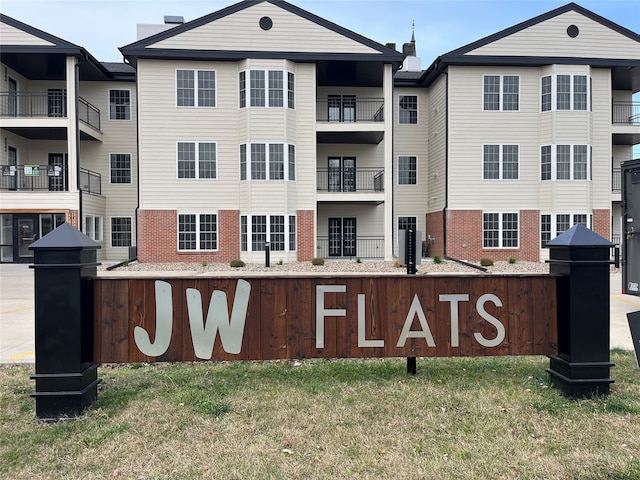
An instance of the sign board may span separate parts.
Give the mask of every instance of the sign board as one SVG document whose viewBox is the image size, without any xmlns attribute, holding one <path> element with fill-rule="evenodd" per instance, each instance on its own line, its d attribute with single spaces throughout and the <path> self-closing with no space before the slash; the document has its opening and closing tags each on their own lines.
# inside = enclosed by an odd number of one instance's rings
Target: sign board
<svg viewBox="0 0 640 480">
<path fill-rule="evenodd" d="M 627 316 L 632 337 L 634 348 L 636 355 L 638 365 L 640 368 L 640 311 L 635 312 L 627 313 Z"/>
<path fill-rule="evenodd" d="M 60 176 L 61 170 L 61 166 L 57 165 L 47 165 L 47 176 L 52 177 L 50 176 L 54 176 L 56 177 Z"/>
<path fill-rule="evenodd" d="M 548 275 L 452 277 L 454 276 L 418 276 L 334 277 L 178 278 L 156 279 L 98 278 L 94 280 L 95 301 L 94 322 L 94 361 L 103 363 L 214 360 L 263 360 L 297 358 L 432 357 L 507 355 L 547 355 L 557 353 L 557 326 L 556 277 Z"/>
<path fill-rule="evenodd" d="M 39 171 L 40 167 L 39 165 L 24 165 L 24 175 L 28 177 L 29 176 L 36 176 L 36 177 L 40 175 Z"/>
<path fill-rule="evenodd" d="M 12 165 L 2 165 L 2 175 L 5 176 L 15 176 L 16 174 L 16 166 Z"/>
</svg>

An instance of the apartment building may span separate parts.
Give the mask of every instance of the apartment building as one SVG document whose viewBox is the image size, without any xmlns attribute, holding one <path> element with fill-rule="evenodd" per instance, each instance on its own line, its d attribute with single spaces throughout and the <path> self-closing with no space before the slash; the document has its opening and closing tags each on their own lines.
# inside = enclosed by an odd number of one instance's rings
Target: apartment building
<svg viewBox="0 0 640 480">
<path fill-rule="evenodd" d="M 538 260 L 546 258 L 545 243 L 579 221 L 613 241 L 619 231 L 620 204 L 619 163 L 633 157 L 633 145 L 640 144 L 640 106 L 631 97 L 640 90 L 640 36 L 572 3 L 443 55 L 423 71 L 413 39 L 398 52 L 393 45 L 380 44 L 283 1 L 247 0 L 190 22 L 145 29 L 139 41 L 120 48 L 127 64 L 101 64 L 83 49 L 5 16 L 1 20 L 3 87 L 0 123 L 2 179 L 0 198 L 2 261 L 28 261 L 28 244 L 63 220 L 71 222 L 102 244 L 101 258 L 124 260 L 136 253 L 141 262 L 227 262 L 235 258 L 262 263 L 267 242 L 274 262 L 307 261 L 314 257 L 393 259 L 398 253 L 398 231 L 409 227 L 423 231 L 424 253 L 476 261 L 480 258 Z"/>
</svg>

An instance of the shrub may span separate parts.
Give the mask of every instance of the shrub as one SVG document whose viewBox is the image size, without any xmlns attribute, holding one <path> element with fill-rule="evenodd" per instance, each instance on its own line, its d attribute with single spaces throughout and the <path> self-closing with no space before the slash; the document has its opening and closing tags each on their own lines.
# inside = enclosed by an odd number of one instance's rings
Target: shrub
<svg viewBox="0 0 640 480">
<path fill-rule="evenodd" d="M 400 265 L 400 263 L 398 259 L 395 259 L 393 264 L 395 268 L 399 268 L 403 265 Z"/>
<path fill-rule="evenodd" d="M 283 265 L 283 261 L 284 260 L 280 259 L 277 264 L 278 265 L 282 266 Z"/>
<path fill-rule="evenodd" d="M 239 259 L 235 259 L 230 262 L 230 266 L 233 268 L 235 268 L 244 267 L 246 263 Z"/>
<path fill-rule="evenodd" d="M 488 258 L 481 258 L 480 261 L 480 265 L 484 267 L 493 266 L 494 264 L 493 260 L 492 260 Z"/>
<path fill-rule="evenodd" d="M 438 255 L 433 255 L 433 261 L 435 264 L 439 264 L 442 263 L 442 260 L 440 256 Z"/>
<path fill-rule="evenodd" d="M 319 257 L 316 257 L 312 259 L 311 263 L 315 266 L 320 266 L 324 265 L 324 259 Z"/>
<path fill-rule="evenodd" d="M 362 264 L 362 261 L 358 256 L 356 259 L 356 263 L 360 264 L 361 262 Z"/>
<path fill-rule="evenodd" d="M 509 256 L 508 263 L 510 264 L 514 264 L 518 261 L 517 260 L 515 257 L 511 256 L 510 258 Z"/>
<path fill-rule="evenodd" d="M 206 260 L 202 260 L 201 265 L 203 267 L 207 267 L 208 263 Z"/>
</svg>

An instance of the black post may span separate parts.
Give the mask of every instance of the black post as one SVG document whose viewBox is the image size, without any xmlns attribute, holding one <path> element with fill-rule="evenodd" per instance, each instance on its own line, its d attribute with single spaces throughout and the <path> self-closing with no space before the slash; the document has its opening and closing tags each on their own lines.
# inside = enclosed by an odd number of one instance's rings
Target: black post
<svg viewBox="0 0 640 480">
<path fill-rule="evenodd" d="M 415 239 L 416 235 L 416 231 L 412 229 L 408 229 L 406 232 L 406 242 L 405 246 L 406 258 L 406 267 L 408 275 L 412 275 L 417 273 L 416 260 L 416 244 Z M 417 369 L 416 357 L 407 357 L 407 374 L 416 375 Z"/>
<path fill-rule="evenodd" d="M 97 399 L 97 386 L 100 381 L 97 377 L 97 364 L 93 362 L 93 285 L 91 280 L 97 276 L 96 250 L 101 247 L 69 224 L 65 223 L 28 247 L 34 250 L 35 290 L 35 374 L 30 377 L 35 380 L 36 390 L 32 395 L 36 401 L 36 418 L 45 421 L 54 421 L 79 415 Z"/>
<path fill-rule="evenodd" d="M 265 242 L 265 267 L 270 267 L 270 244 L 269 242 Z"/>
<path fill-rule="evenodd" d="M 563 275 L 557 279 L 558 323 L 558 356 L 550 356 L 550 366 L 548 370 L 554 386 L 570 398 L 581 398 L 610 394 L 610 384 L 615 381 L 609 377 L 611 367 L 615 365 L 610 362 L 610 307 L 609 303 L 610 289 L 609 279 L 610 251 L 612 244 L 607 240 L 581 225 L 576 225 L 547 244 L 550 249 L 550 273 Z"/>
</svg>

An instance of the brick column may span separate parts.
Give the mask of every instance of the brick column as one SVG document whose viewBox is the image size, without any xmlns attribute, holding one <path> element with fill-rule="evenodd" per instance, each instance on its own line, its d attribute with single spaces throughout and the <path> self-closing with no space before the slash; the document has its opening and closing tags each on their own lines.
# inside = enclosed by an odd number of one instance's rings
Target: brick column
<svg viewBox="0 0 640 480">
<path fill-rule="evenodd" d="M 297 220 L 297 239 L 298 261 L 309 261 L 316 256 L 314 246 L 315 240 L 314 210 L 296 210 Z"/>
</svg>

